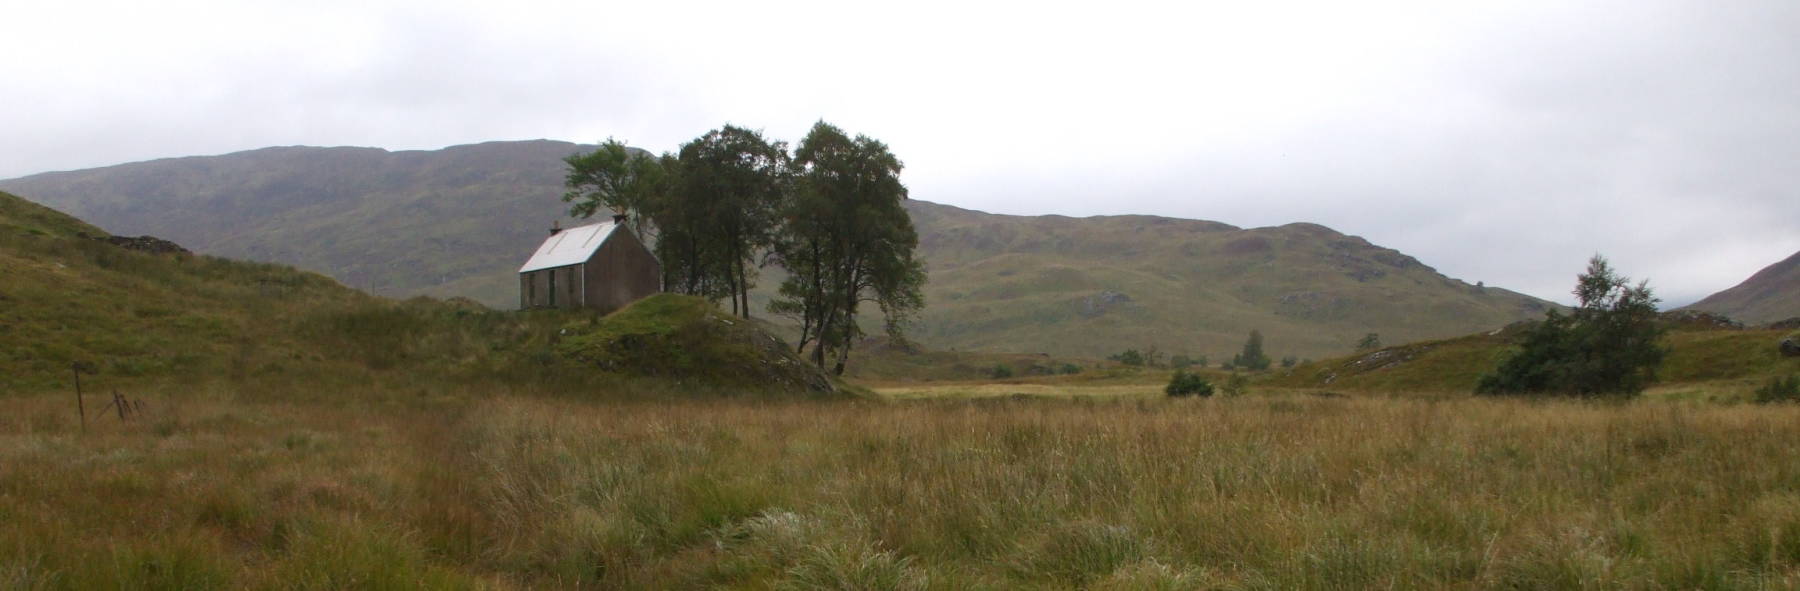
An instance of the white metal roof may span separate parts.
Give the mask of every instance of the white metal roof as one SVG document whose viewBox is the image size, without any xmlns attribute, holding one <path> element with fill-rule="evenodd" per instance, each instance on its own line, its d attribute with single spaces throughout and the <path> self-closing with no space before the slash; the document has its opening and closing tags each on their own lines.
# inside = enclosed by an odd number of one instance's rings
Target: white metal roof
<svg viewBox="0 0 1800 591">
<path fill-rule="evenodd" d="M 619 225 L 612 222 L 603 222 L 590 225 L 567 229 L 549 236 L 525 264 L 519 269 L 520 273 L 581 263 L 585 262 L 607 239 Z"/>
</svg>

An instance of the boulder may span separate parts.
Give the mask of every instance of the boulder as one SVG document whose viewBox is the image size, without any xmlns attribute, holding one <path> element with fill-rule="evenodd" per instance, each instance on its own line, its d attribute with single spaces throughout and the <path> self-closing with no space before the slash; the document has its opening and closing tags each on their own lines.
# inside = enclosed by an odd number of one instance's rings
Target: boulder
<svg viewBox="0 0 1800 591">
<path fill-rule="evenodd" d="M 1784 357 L 1800 357 L 1800 337 L 1791 336 L 1780 341 L 1779 346 L 1779 350 Z"/>
</svg>

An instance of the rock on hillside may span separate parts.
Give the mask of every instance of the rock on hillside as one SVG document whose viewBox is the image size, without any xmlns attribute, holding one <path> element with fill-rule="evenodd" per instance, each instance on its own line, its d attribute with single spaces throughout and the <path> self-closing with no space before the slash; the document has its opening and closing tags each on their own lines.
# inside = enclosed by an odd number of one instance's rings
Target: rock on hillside
<svg viewBox="0 0 1800 591">
<path fill-rule="evenodd" d="M 1771 323 L 1800 316 L 1800 251 L 1791 256 L 1762 269 L 1740 284 L 1707 297 L 1682 309 L 1710 312 L 1724 315 L 1738 321 L 1753 324 Z"/>
</svg>

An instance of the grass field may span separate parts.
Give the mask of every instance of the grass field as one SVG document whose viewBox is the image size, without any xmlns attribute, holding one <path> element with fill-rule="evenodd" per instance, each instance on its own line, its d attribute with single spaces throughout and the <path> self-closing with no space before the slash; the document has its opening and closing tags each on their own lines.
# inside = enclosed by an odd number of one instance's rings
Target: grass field
<svg viewBox="0 0 1800 591">
<path fill-rule="evenodd" d="M 705 399 L 597 403 L 578 394 L 498 389 L 344 390 L 303 397 L 220 386 L 141 391 L 151 410 L 134 422 L 92 417 L 84 435 L 66 393 L 0 398 L 0 588 L 576 588 L 905 589 L 1108 588 L 1112 589 L 1553 588 L 1793 588 L 1800 576 L 1800 407 L 1645 400 L 1619 404 L 1276 394 L 1175 401 L 1154 397 L 911 401 L 907 402 Z"/>
<path fill-rule="evenodd" d="M 0 589 L 885 589 L 1800 588 L 1800 405 L 1743 404 L 1749 388 L 1800 368 L 1769 350 L 1771 332 L 1675 332 L 1662 384 L 1637 401 L 1598 403 L 1471 398 L 1466 382 L 1507 346 L 1485 336 L 1411 345 L 1257 376 L 1248 395 L 1176 400 L 1159 395 L 1168 372 L 1046 356 L 865 349 L 860 384 L 836 395 L 784 393 L 768 337 L 677 298 L 654 298 L 618 315 L 494 312 L 461 302 L 381 300 L 287 267 L 124 251 L 77 235 L 98 229 L 0 193 L 0 364 Z M 79 361 L 88 365 L 85 427 L 66 381 Z M 114 389 L 146 405 L 129 421 L 102 407 Z"/>
</svg>

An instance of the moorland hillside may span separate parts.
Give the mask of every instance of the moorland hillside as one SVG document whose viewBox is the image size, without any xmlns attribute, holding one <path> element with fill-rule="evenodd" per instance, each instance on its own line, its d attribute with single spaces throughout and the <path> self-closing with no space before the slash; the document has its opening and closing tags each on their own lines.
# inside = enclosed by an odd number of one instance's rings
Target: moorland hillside
<svg viewBox="0 0 1800 591">
<path fill-rule="evenodd" d="M 313 396 L 353 387 L 387 386 L 403 389 L 473 383 L 494 383 L 520 387 L 566 384 L 574 391 L 619 392 L 594 385 L 644 378 L 682 392 L 719 388 L 734 391 L 833 391 L 836 386 L 815 369 L 806 366 L 758 325 L 715 327 L 722 314 L 704 300 L 661 295 L 605 317 L 582 311 L 497 311 L 464 299 L 440 300 L 422 297 L 398 301 L 356 291 L 325 276 L 278 264 L 245 262 L 191 253 L 162 239 L 114 237 L 100 228 L 10 194 L 0 195 L 0 309 L 0 391 L 29 391 L 69 385 L 76 366 L 115 385 L 137 382 L 227 383 L 235 390 Z M 620 339 L 639 349 L 665 341 L 684 351 L 684 358 L 657 358 L 658 365 L 606 357 Z"/>
<path fill-rule="evenodd" d="M 1307 358 L 1341 354 L 1371 331 L 1391 343 L 1451 337 L 1539 316 L 1550 303 L 1507 290 L 1448 278 L 1411 256 L 1311 223 L 1246 229 L 1216 222 L 1149 216 L 1064 217 L 994 215 L 915 199 L 908 203 L 930 278 L 914 338 L 928 348 L 1101 357 L 1131 348 L 1219 359 L 1230 356 L 1253 328 L 1266 334 L 1271 355 Z M 569 224 L 562 201 L 563 157 L 584 149 L 578 144 L 539 140 L 457 146 L 434 151 L 389 151 L 370 148 L 270 148 L 217 156 L 176 158 L 0 181 L 0 187 L 122 233 L 162 236 L 205 254 L 289 265 L 326 274 L 352 287 L 389 297 L 467 297 L 499 309 L 516 306 L 516 268 L 554 220 Z M 762 301 L 780 280 L 770 268 L 761 281 Z"/>
</svg>

